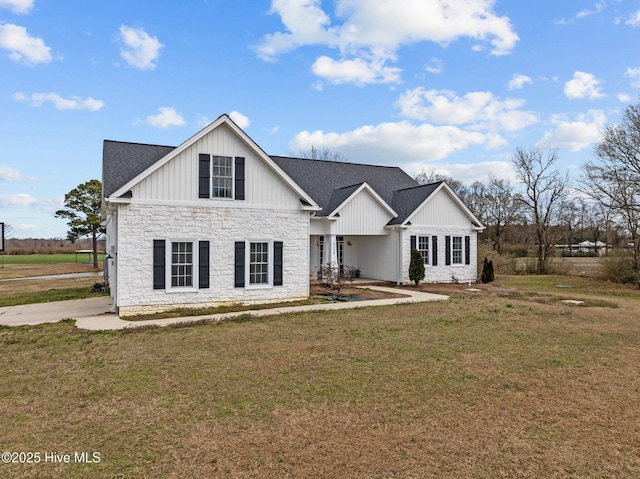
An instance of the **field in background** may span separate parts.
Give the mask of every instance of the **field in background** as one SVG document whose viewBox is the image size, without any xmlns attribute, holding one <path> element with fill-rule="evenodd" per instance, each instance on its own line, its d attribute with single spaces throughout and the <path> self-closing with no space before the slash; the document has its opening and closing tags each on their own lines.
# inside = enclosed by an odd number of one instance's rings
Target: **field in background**
<svg viewBox="0 0 640 479">
<path fill-rule="evenodd" d="M 67 253 L 63 254 L 39 254 L 17 255 L 4 255 L 0 260 L 0 264 L 10 265 L 11 264 L 68 264 L 72 263 L 77 264 L 93 264 L 93 256 L 87 253 Z M 98 254 L 98 262 L 101 263 L 104 257 L 104 254 Z"/>
<path fill-rule="evenodd" d="M 89 333 L 75 330 L 72 323 L 0 329 L 0 451 L 100 452 L 100 464 L 0 464 L 2 478 L 64 477 L 201 477 L 448 478 L 471 477 L 567 478 L 640 477 L 640 379 L 636 371 L 640 358 L 640 290 L 578 277 L 557 276 L 502 276 L 492 285 L 473 285 L 482 291 L 467 291 L 468 285 L 448 285 L 451 301 L 286 316 L 134 332 Z M 584 300 L 583 307 L 560 303 L 562 299 Z"/>
</svg>

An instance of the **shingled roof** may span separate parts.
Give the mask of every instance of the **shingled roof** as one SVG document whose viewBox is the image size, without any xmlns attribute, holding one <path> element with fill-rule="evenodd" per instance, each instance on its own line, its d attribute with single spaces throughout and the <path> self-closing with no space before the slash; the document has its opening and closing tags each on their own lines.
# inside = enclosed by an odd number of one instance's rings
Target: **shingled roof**
<svg viewBox="0 0 640 479">
<path fill-rule="evenodd" d="M 399 215 L 390 221 L 389 225 L 403 224 L 412 213 L 439 187 L 442 182 L 420 185 L 399 167 L 394 167 L 277 156 L 269 156 L 275 163 L 322 208 L 315 216 L 328 216 L 365 182 Z M 108 197 L 131 180 L 174 150 L 177 147 L 105 140 L 103 147 L 103 196 Z"/>
<path fill-rule="evenodd" d="M 318 203 L 323 209 L 315 215 L 320 216 L 327 216 L 365 181 L 388 205 L 395 209 L 392 203 L 394 191 L 417 186 L 417 182 L 401 169 L 397 167 L 392 167 L 320 160 L 293 158 L 277 156 L 271 156 L 275 163 Z M 342 201 L 337 203 L 341 197 Z"/>
<path fill-rule="evenodd" d="M 103 162 L 102 166 L 103 188 L 103 196 L 106 198 L 123 186 L 129 181 L 134 178 L 176 148 L 172 146 L 165 146 L 133 143 L 105 140 L 103 144 Z"/>
</svg>

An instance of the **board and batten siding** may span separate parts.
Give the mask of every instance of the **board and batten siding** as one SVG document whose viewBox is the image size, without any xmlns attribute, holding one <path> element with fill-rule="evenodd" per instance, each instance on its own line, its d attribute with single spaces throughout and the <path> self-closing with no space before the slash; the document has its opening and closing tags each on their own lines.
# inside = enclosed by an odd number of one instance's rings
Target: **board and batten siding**
<svg viewBox="0 0 640 479">
<path fill-rule="evenodd" d="M 333 233 L 339 235 L 388 235 L 389 231 L 383 227 L 392 219 L 392 215 L 387 211 L 380 204 L 369 191 L 363 189 L 348 201 L 338 212 L 339 216 L 333 229 Z"/>
<path fill-rule="evenodd" d="M 352 254 L 357 255 L 354 259 L 356 263 L 352 265 L 359 267 L 361 277 L 366 278 L 387 281 L 397 281 L 398 275 L 398 233 L 394 231 L 384 236 L 361 236 L 345 237 L 345 240 L 350 240 L 352 244 L 349 248 L 353 250 Z"/>
<path fill-rule="evenodd" d="M 245 205 L 279 206 L 283 205 L 299 207 L 299 197 L 278 175 L 274 170 L 270 167 L 226 125 L 220 125 L 132 188 L 133 198 L 144 200 L 188 202 L 201 201 L 198 197 L 199 153 L 205 153 L 215 155 L 245 158 Z M 215 200 L 224 202 L 229 200 Z"/>
<path fill-rule="evenodd" d="M 427 225 L 453 227 L 462 227 L 466 228 L 471 226 L 471 222 L 469 217 L 460 207 L 445 189 L 441 189 L 424 204 L 410 219 L 411 225 Z"/>
</svg>

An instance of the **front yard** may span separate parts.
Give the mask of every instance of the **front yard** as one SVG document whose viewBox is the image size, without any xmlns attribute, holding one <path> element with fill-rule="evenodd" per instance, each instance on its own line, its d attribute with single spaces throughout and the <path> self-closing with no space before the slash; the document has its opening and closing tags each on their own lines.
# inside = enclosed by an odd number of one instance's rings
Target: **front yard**
<svg viewBox="0 0 640 479">
<path fill-rule="evenodd" d="M 0 476 L 9 478 L 194 477 L 452 478 L 537 477 L 640 477 L 640 378 L 636 369 L 640 361 L 640 291 L 581 278 L 505 276 L 489 287 L 461 285 L 442 286 L 452 297 L 451 301 L 281 316 L 265 319 L 129 332 L 89 333 L 76 330 L 71 323 L 0 329 L 0 450 L 14 452 L 99 453 L 100 463 L 0 464 Z M 583 307 L 559 303 L 564 298 L 585 300 Z"/>
</svg>

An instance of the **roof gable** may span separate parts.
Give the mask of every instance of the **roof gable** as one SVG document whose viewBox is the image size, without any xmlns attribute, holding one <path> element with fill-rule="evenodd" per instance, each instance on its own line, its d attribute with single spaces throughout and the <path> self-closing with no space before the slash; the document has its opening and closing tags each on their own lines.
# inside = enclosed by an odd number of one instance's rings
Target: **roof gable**
<svg viewBox="0 0 640 479">
<path fill-rule="evenodd" d="M 330 204 L 324 208 L 328 211 L 331 211 L 328 216 L 334 216 L 356 197 L 364 191 L 368 192 L 375 201 L 390 215 L 394 217 L 398 214 L 365 182 L 360 184 L 347 187 L 338 190 L 334 190 Z"/>
<path fill-rule="evenodd" d="M 128 144 L 132 147 L 121 149 L 119 156 L 111 155 L 103 157 L 103 176 L 106 169 L 108 175 L 115 176 L 112 171 L 116 165 L 124 161 L 114 161 L 114 158 L 127 158 L 130 162 L 132 157 L 127 157 L 127 153 L 129 153 L 137 148 L 148 153 L 138 155 L 144 158 L 144 169 L 141 164 L 136 168 L 129 167 L 118 176 L 124 178 L 125 174 L 130 175 L 128 180 L 114 188 L 105 191 L 105 197 L 113 196 L 119 197 L 124 195 L 135 186 L 161 168 L 197 142 L 222 125 L 226 126 L 280 177 L 300 198 L 303 204 L 309 204 L 312 208 L 317 206 L 312 198 L 281 169 L 259 146 L 225 114 L 220 117 L 177 147 L 160 147 L 152 145 Z M 108 142 L 114 144 L 118 142 Z"/>
<path fill-rule="evenodd" d="M 477 217 L 474 215 L 445 181 L 442 181 L 408 189 L 396 191 L 392 205 L 398 207 L 402 208 L 398 216 L 389 222 L 389 225 L 409 225 L 413 219 L 425 206 L 436 198 L 439 193 L 448 195 L 464 216 L 466 216 L 474 229 L 482 230 L 483 226 Z"/>
<path fill-rule="evenodd" d="M 417 186 L 417 182 L 401 169 L 397 167 L 382 166 L 330 161 L 272 156 L 271 158 L 298 184 L 309 194 L 322 209 L 316 216 L 326 216 L 332 213 L 339 204 L 336 192 L 348 188 L 354 188 L 349 191 L 342 191 L 342 202 L 361 185 L 365 183 L 389 206 L 393 208 L 391 204 L 395 190 Z"/>
</svg>

